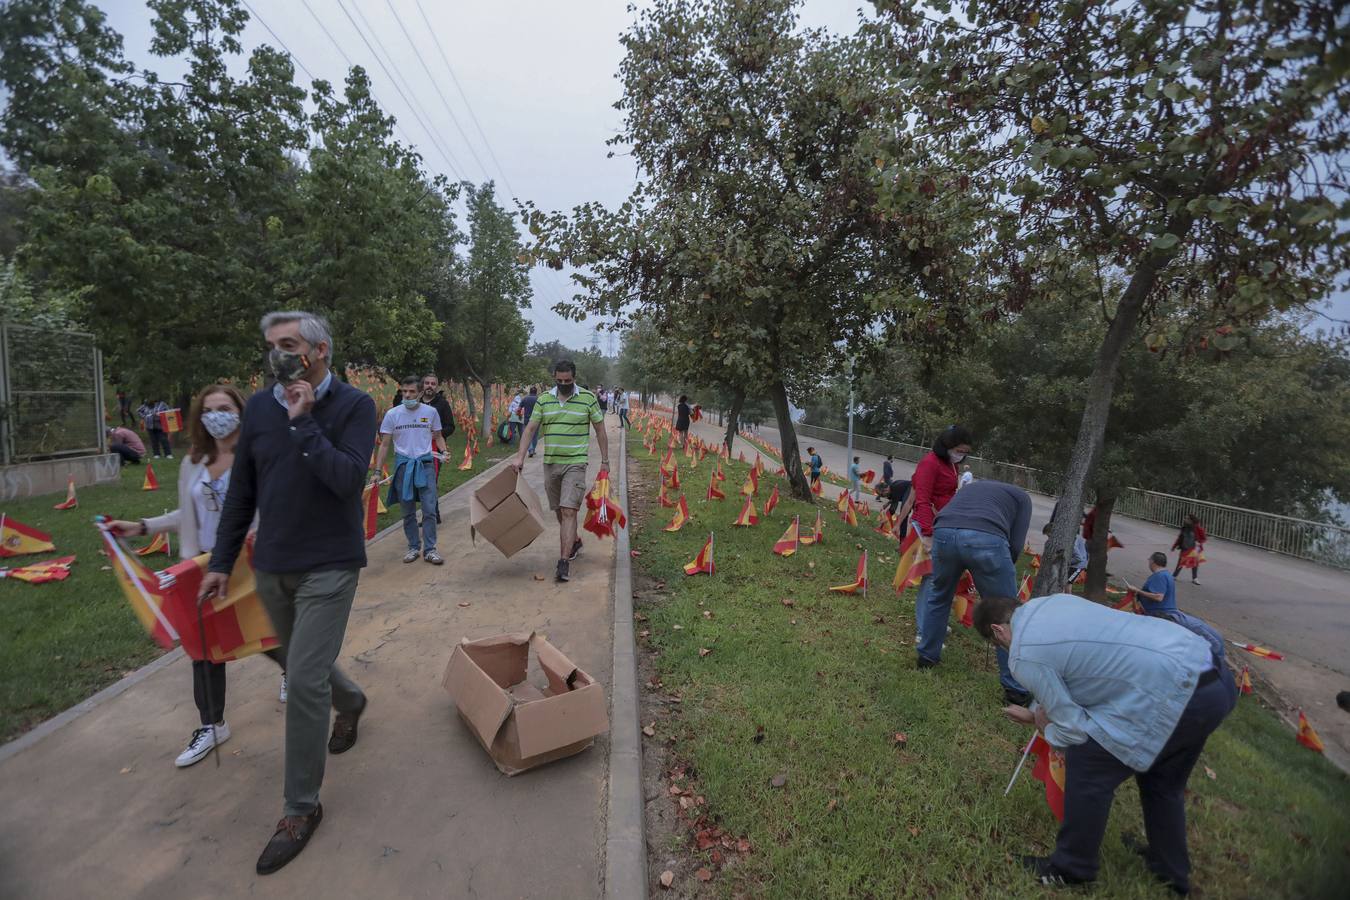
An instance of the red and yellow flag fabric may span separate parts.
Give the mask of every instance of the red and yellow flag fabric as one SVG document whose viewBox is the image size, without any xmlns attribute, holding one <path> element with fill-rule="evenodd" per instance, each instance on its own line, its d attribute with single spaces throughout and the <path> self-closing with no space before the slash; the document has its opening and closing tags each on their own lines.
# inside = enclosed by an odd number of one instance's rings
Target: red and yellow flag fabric
<svg viewBox="0 0 1350 900">
<path fill-rule="evenodd" d="M 665 481 L 666 486 L 673 490 L 678 490 L 680 487 L 680 482 L 677 463 L 672 462 Z"/>
<path fill-rule="evenodd" d="M 724 482 L 726 478 L 725 474 L 722 470 L 720 460 L 719 460 L 715 468 L 714 473 L 715 480 L 719 482 Z"/>
<path fill-rule="evenodd" d="M 857 527 L 859 523 L 857 512 L 855 505 L 850 500 L 843 514 L 843 519 L 849 526 Z"/>
<path fill-rule="evenodd" d="M 681 495 L 677 504 L 674 516 L 670 524 L 664 528 L 664 531 L 671 532 L 678 532 L 691 518 L 685 497 Z"/>
<path fill-rule="evenodd" d="M 923 577 L 932 573 L 932 563 L 920 537 L 919 529 L 911 524 L 911 528 L 902 542 L 896 571 L 892 584 L 897 594 L 901 594 L 910 587 L 919 584 Z"/>
<path fill-rule="evenodd" d="M 76 556 L 72 555 L 27 565 L 10 568 L 0 568 L 0 579 L 14 579 L 34 584 L 38 584 L 63 580 L 70 575 L 70 567 L 76 560 Z"/>
<path fill-rule="evenodd" d="M 1030 561 L 1029 566 L 1032 571 L 1039 571 L 1041 564 L 1041 554 L 1032 554 L 1032 557 Z"/>
<path fill-rule="evenodd" d="M 841 490 L 836 502 L 836 508 L 839 513 L 843 514 L 852 504 L 851 496 L 847 490 Z"/>
<path fill-rule="evenodd" d="M 160 487 L 152 466 L 147 461 L 146 470 L 143 482 L 142 491 L 148 491 L 156 490 Z"/>
<path fill-rule="evenodd" d="M 882 509 L 879 514 L 878 520 L 878 524 L 874 531 L 895 539 L 894 531 L 896 522 L 887 509 Z"/>
<path fill-rule="evenodd" d="M 155 535 L 151 542 L 144 547 L 135 549 L 136 556 L 147 556 L 156 553 L 163 553 L 167 555 L 172 555 L 171 543 L 167 532 L 162 532 Z"/>
<path fill-rule="evenodd" d="M 811 493 L 816 496 L 821 496 L 823 493 L 823 486 L 821 480 L 814 480 L 811 485 Z"/>
<path fill-rule="evenodd" d="M 1112 604 L 1112 608 L 1120 611 L 1131 612 L 1138 614 L 1143 614 L 1143 611 L 1138 601 L 1134 591 L 1126 591 L 1122 599 Z"/>
<path fill-rule="evenodd" d="M 969 571 L 965 571 L 960 579 L 954 595 L 953 612 L 962 626 L 969 628 L 973 627 L 973 611 L 978 597 L 973 578 Z"/>
<path fill-rule="evenodd" d="M 753 496 L 747 495 L 741 510 L 733 524 L 738 527 L 745 527 L 757 525 L 759 520 L 753 500 Z"/>
<path fill-rule="evenodd" d="M 764 507 L 764 514 L 768 516 L 779 503 L 779 491 L 777 486 L 775 485 Z"/>
<path fill-rule="evenodd" d="M 1238 687 L 1241 694 L 1250 695 L 1253 691 L 1252 684 L 1248 667 L 1244 665 L 1241 671 L 1238 681 Z"/>
<path fill-rule="evenodd" d="M 462 460 L 457 469 L 463 471 L 471 470 L 473 465 L 473 455 L 472 442 L 466 441 L 465 452 Z"/>
<path fill-rule="evenodd" d="M 1318 753 L 1324 753 L 1324 744 L 1308 721 L 1302 709 L 1298 710 L 1298 730 L 1295 738 L 1300 744 Z"/>
<path fill-rule="evenodd" d="M 1108 533 L 1107 545 L 1108 549 L 1124 548 L 1123 543 L 1116 538 L 1114 534 Z"/>
<path fill-rule="evenodd" d="M 714 472 L 709 482 L 709 486 L 704 500 L 725 500 L 725 495 L 719 486 L 719 473 Z"/>
<path fill-rule="evenodd" d="M 861 474 L 860 479 L 863 484 L 870 485 L 876 476 L 876 471 L 869 469 Z"/>
<path fill-rule="evenodd" d="M 49 534 L 8 517 L 0 512 L 0 558 L 39 553 L 50 552 L 56 549 Z"/>
<path fill-rule="evenodd" d="M 815 524 L 811 535 L 800 534 L 799 539 L 800 545 L 810 545 L 819 543 L 823 543 L 823 525 L 821 512 L 818 509 Z"/>
<path fill-rule="evenodd" d="M 181 409 L 175 408 L 169 410 L 160 412 L 158 416 L 162 429 L 169 434 L 176 433 L 183 429 L 183 420 Z"/>
<path fill-rule="evenodd" d="M 364 536 L 367 541 L 371 540 L 378 531 L 379 497 L 378 483 L 371 483 L 366 486 L 363 493 L 364 521 Z"/>
<path fill-rule="evenodd" d="M 773 553 L 785 557 L 789 557 L 797 551 L 800 539 L 799 516 L 794 516 L 793 521 L 783 535 L 773 546 Z"/>
<path fill-rule="evenodd" d="M 747 461 L 743 451 L 738 451 L 738 460 L 740 463 L 744 463 Z"/>
<path fill-rule="evenodd" d="M 1181 555 L 1179 563 L 1180 568 L 1185 569 L 1196 569 L 1206 561 L 1203 551 L 1203 545 L 1198 544 L 1189 550 L 1185 550 Z"/>
<path fill-rule="evenodd" d="M 587 514 L 582 527 L 601 538 L 614 536 L 617 528 L 625 528 L 626 518 L 621 506 L 612 499 L 609 474 L 607 469 L 601 469 L 591 491 L 586 498 Z M 684 498 L 680 496 L 680 504 L 684 505 Z"/>
<path fill-rule="evenodd" d="M 65 510 L 75 508 L 78 506 L 75 484 L 73 475 L 68 477 L 68 485 L 66 500 L 53 506 L 55 510 Z"/>
<path fill-rule="evenodd" d="M 854 581 L 848 584 L 830 587 L 829 591 L 852 594 L 861 592 L 865 597 L 868 585 L 867 573 L 868 553 L 865 549 L 859 558 Z"/>
<path fill-rule="evenodd" d="M 1031 599 L 1032 595 L 1032 578 L 1029 573 L 1024 579 L 1020 587 L 1017 596 L 1018 603 L 1025 603 Z"/>
<path fill-rule="evenodd" d="M 1275 651 L 1253 644 L 1244 644 L 1233 641 L 1229 641 L 1235 646 L 1261 657 L 1272 659 L 1280 660 L 1284 659 L 1283 655 Z"/>
<path fill-rule="evenodd" d="M 714 575 L 714 560 L 713 556 L 714 546 L 714 536 L 711 532 L 709 537 L 695 559 L 683 566 L 686 575 L 707 574 Z"/>
<path fill-rule="evenodd" d="M 758 471 L 752 468 L 748 473 L 747 481 L 743 486 L 740 493 L 747 496 L 752 495 L 757 495 L 759 486 L 759 476 Z"/>
<path fill-rule="evenodd" d="M 672 508 L 676 505 L 675 501 L 670 498 L 667 492 L 667 486 L 663 483 L 659 490 L 658 498 L 662 507 L 668 508 Z"/>
<path fill-rule="evenodd" d="M 1032 776 L 1044 784 L 1046 802 L 1058 820 L 1063 822 L 1066 776 L 1065 759 L 1064 754 L 1050 746 L 1038 732 L 1033 742 L 1030 752 L 1036 756 L 1036 762 L 1032 772 Z"/>
</svg>

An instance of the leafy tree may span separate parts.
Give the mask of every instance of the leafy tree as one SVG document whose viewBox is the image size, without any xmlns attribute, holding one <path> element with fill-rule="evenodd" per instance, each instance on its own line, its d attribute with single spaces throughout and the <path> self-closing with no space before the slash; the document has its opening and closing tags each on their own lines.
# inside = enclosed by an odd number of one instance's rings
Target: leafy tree
<svg viewBox="0 0 1350 900">
<path fill-rule="evenodd" d="M 1112 3 L 1072 0 L 955 4 L 961 15 L 932 20 L 926 6 L 904 0 L 877 0 L 895 26 L 876 45 L 906 73 L 893 114 L 898 128 L 919 127 L 930 150 L 969 177 L 933 184 L 932 193 L 958 192 L 979 196 L 1003 259 L 1004 308 L 1016 309 L 1077 286 L 1069 272 L 1088 261 L 1100 275 L 1091 298 L 1101 310 L 1091 374 L 1082 388 L 1083 408 L 1061 495 L 1068 509 L 1078 506 L 1100 460 L 1121 359 L 1143 330 L 1155 347 L 1175 338 L 1164 319 L 1155 330 L 1146 317 L 1161 296 L 1173 297 L 1208 322 L 1210 344 L 1222 348 L 1234 341 L 1221 327 L 1259 321 L 1269 309 L 1292 309 L 1324 296 L 1347 261 L 1343 198 L 1350 101 L 1346 92 L 1345 22 L 1331 3 L 1295 0 L 1274 5 L 1254 0 Z M 1062 588 L 1075 521 L 1058 520 L 1036 585 L 1039 594 Z M 906 179 L 908 159 L 901 159 L 897 174 L 879 173 L 892 204 L 912 203 L 925 186 Z M 938 1 L 928 7 L 945 14 L 954 4 Z"/>
</svg>

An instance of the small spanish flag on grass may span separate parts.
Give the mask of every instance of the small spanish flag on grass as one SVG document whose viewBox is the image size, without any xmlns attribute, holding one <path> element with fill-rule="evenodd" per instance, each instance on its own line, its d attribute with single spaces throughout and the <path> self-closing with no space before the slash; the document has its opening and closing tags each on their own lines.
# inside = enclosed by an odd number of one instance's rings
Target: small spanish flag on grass
<svg viewBox="0 0 1350 900">
<path fill-rule="evenodd" d="M 151 543 L 141 548 L 136 549 L 135 552 L 138 556 L 147 556 L 159 552 L 161 552 L 167 555 L 171 555 L 171 546 L 167 531 L 155 535 Z"/>
<path fill-rule="evenodd" d="M 49 534 L 8 517 L 0 512 L 0 557 L 7 557 L 48 552 L 56 549 Z"/>
<path fill-rule="evenodd" d="M 677 532 L 691 519 L 685 497 L 681 495 L 676 506 L 676 510 L 673 518 L 670 524 L 664 528 L 664 531 L 671 532 Z"/>
<path fill-rule="evenodd" d="M 799 516 L 794 516 L 793 521 L 784 534 L 773 546 L 773 553 L 787 558 L 797 551 L 800 539 Z"/>
<path fill-rule="evenodd" d="M 852 594 L 861 592 L 865 598 L 868 584 L 867 571 L 868 551 L 864 549 L 858 561 L 854 582 L 848 584 L 830 587 L 829 591 Z"/>
<path fill-rule="evenodd" d="M 1248 666 L 1243 667 L 1238 680 L 1238 687 L 1241 694 L 1250 695 L 1253 691 L 1249 670 Z"/>
<path fill-rule="evenodd" d="M 1301 708 L 1298 713 L 1298 730 L 1296 736 L 1298 743 L 1318 753 L 1324 753 L 1323 742 L 1311 726 Z"/>
<path fill-rule="evenodd" d="M 764 514 L 769 515 L 778 504 L 779 500 L 779 491 L 777 486 L 775 485 L 764 507 Z"/>
<path fill-rule="evenodd" d="M 53 506 L 55 510 L 65 510 L 78 507 L 75 484 L 73 474 L 68 477 L 68 486 L 66 500 Z"/>
<path fill-rule="evenodd" d="M 1257 645 L 1249 644 L 1243 644 L 1236 641 L 1229 641 L 1235 646 L 1261 657 L 1279 660 L 1284 660 L 1283 655 L 1275 651 Z"/>
<path fill-rule="evenodd" d="M 144 491 L 151 491 L 159 489 L 159 484 L 157 478 L 151 465 L 147 463 L 142 489 Z"/>
<path fill-rule="evenodd" d="M 694 560 L 684 565 L 683 569 L 686 575 L 707 574 L 714 575 L 714 561 L 713 557 L 714 541 L 714 536 L 711 532 L 708 539 Z"/>
<path fill-rule="evenodd" d="M 759 520 L 753 500 L 753 496 L 747 495 L 744 504 L 733 525 L 739 527 L 745 527 L 757 525 Z"/>
</svg>

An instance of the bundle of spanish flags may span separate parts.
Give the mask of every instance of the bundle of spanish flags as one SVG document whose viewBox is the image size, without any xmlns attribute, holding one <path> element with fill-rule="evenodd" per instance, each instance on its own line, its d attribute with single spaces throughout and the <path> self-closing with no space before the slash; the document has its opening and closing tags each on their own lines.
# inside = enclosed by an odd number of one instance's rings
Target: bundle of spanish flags
<svg viewBox="0 0 1350 900">
<path fill-rule="evenodd" d="M 241 554 L 230 577 L 227 595 L 199 608 L 197 597 L 210 557 L 208 553 L 178 563 L 161 572 L 151 572 L 108 528 L 100 526 L 101 535 L 119 585 L 142 625 L 161 647 L 169 650 L 177 641 L 191 659 L 224 662 L 237 659 L 278 646 L 274 629 L 256 593 L 250 547 Z"/>
<path fill-rule="evenodd" d="M 0 579 L 15 579 L 29 583 L 38 584 L 64 580 L 70 573 L 70 566 L 74 564 L 77 557 L 73 555 L 22 566 L 0 568 Z"/>
<path fill-rule="evenodd" d="M 582 527 L 600 538 L 615 536 L 615 528 L 625 528 L 626 518 L 621 506 L 611 498 L 611 489 L 608 469 L 601 469 L 591 491 L 586 498 L 587 514 Z M 682 496 L 679 503 L 685 503 Z"/>
<path fill-rule="evenodd" d="M 911 521 L 911 526 L 900 547 L 900 556 L 892 584 L 897 594 L 903 594 L 905 590 L 920 583 L 923 577 L 932 573 L 932 563 L 920 537 L 919 529 Z"/>
</svg>

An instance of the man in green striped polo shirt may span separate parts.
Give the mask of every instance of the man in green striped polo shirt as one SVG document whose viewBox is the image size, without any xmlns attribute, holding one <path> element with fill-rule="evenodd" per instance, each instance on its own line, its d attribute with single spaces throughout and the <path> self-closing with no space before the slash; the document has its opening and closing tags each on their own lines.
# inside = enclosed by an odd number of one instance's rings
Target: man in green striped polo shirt
<svg viewBox="0 0 1350 900">
<path fill-rule="evenodd" d="M 564 358 L 554 365 L 555 389 L 540 396 L 522 436 L 512 465 L 519 471 L 523 468 L 526 451 L 537 432 L 541 432 L 545 443 L 544 470 L 546 491 L 551 509 L 555 511 L 560 527 L 560 557 L 557 564 L 556 581 L 565 582 L 570 579 L 570 562 L 581 553 L 582 543 L 577 534 L 577 513 L 587 493 L 587 470 L 590 429 L 594 428 L 601 456 L 601 469 L 608 469 L 608 447 L 603 415 L 596 395 L 575 383 L 575 363 Z"/>
</svg>

